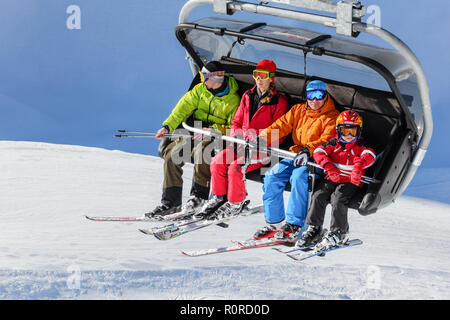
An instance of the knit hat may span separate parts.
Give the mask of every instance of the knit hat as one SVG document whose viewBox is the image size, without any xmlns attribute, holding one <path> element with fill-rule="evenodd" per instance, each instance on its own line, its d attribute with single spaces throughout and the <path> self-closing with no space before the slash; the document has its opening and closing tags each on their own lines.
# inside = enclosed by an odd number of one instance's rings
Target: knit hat
<svg viewBox="0 0 450 320">
<path fill-rule="evenodd" d="M 310 82 L 309 82 L 306 88 L 306 91 L 316 90 L 327 91 L 327 87 L 325 83 L 323 81 L 319 80 L 314 80 Z"/>
<path fill-rule="evenodd" d="M 271 73 L 275 73 L 276 71 L 276 65 L 272 60 L 264 59 L 260 61 L 255 68 L 255 69 L 260 70 L 268 71 Z M 273 81 L 273 79 L 275 77 L 271 77 Z"/>
<path fill-rule="evenodd" d="M 210 61 L 203 67 L 208 71 L 206 72 L 224 71 L 225 69 L 223 65 L 220 62 L 216 61 Z"/>
<path fill-rule="evenodd" d="M 275 73 L 276 71 L 276 65 L 272 60 L 262 59 L 257 65 L 255 69 L 268 71 L 272 73 Z"/>
</svg>

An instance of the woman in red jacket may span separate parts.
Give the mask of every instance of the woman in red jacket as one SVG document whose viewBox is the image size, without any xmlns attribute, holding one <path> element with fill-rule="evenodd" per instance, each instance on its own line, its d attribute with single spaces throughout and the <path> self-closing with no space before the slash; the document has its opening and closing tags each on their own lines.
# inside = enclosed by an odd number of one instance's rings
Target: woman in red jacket
<svg viewBox="0 0 450 320">
<path fill-rule="evenodd" d="M 237 138 L 253 140 L 258 136 L 259 132 L 267 127 L 288 111 L 289 106 L 286 96 L 277 92 L 275 87 L 274 80 L 276 66 L 273 61 L 264 59 L 260 61 L 253 72 L 253 77 L 255 81 L 256 85 L 243 94 L 240 104 L 233 119 L 230 135 Z M 210 169 L 212 178 L 211 181 L 213 197 L 204 206 L 200 212 L 196 214 L 197 218 L 203 217 L 212 218 L 220 214 L 228 215 L 233 214 L 240 210 L 243 202 L 247 196 L 242 167 L 244 163 L 244 157 L 241 152 L 237 151 L 232 147 L 228 147 L 214 157 L 211 162 Z M 258 169 L 266 163 L 261 162 L 248 165 L 245 172 L 252 171 Z M 254 154 L 252 160 L 257 159 L 258 154 Z"/>
<path fill-rule="evenodd" d="M 319 250 L 325 250 L 333 246 L 344 244 L 348 239 L 348 202 L 361 186 L 361 178 L 366 168 L 372 165 L 375 160 L 376 156 L 373 150 L 365 145 L 364 140 L 360 138 L 362 129 L 362 117 L 356 112 L 348 110 L 341 113 L 336 122 L 337 138 L 333 138 L 325 144 L 315 149 L 313 155 L 315 162 L 322 167 L 327 175 L 325 180 L 321 182 L 312 197 L 311 207 L 305 220 L 308 227 L 296 245 L 302 247 L 311 245 L 320 241 L 317 245 Z M 329 202 L 332 206 L 330 231 L 321 240 L 322 230 L 326 207 Z"/>
</svg>

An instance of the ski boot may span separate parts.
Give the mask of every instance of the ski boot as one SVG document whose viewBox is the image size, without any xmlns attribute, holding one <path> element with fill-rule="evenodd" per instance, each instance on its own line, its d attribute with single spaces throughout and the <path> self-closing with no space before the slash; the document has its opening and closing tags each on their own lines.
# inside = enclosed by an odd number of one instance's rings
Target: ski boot
<svg viewBox="0 0 450 320">
<path fill-rule="evenodd" d="M 280 231 L 279 229 L 281 225 L 281 223 L 277 223 L 273 224 L 267 223 L 266 225 L 260 228 L 254 233 L 253 237 L 255 240 L 259 240 L 265 238 L 270 238 L 274 236 L 274 234 Z"/>
<path fill-rule="evenodd" d="M 322 227 L 318 226 L 309 225 L 307 229 L 302 235 L 300 239 L 295 243 L 295 246 L 300 248 L 307 247 L 314 245 L 315 245 L 322 239 L 323 235 L 323 231 Z"/>
<path fill-rule="evenodd" d="M 205 201 L 205 200 L 198 197 L 194 195 L 192 195 L 182 207 L 180 213 L 180 217 L 187 217 L 192 215 L 199 211 L 200 208 L 204 205 Z"/>
<path fill-rule="evenodd" d="M 236 215 L 238 215 L 244 208 L 246 203 L 247 202 L 243 201 L 238 203 L 226 202 L 218 208 L 218 209 L 211 213 L 211 215 L 207 217 L 208 220 L 221 219 Z"/>
<path fill-rule="evenodd" d="M 325 251 L 330 249 L 334 247 L 342 246 L 342 245 L 346 244 L 349 239 L 349 237 L 348 233 L 343 232 L 336 230 L 334 231 L 330 231 L 324 236 L 320 242 L 316 244 L 315 249 L 319 251 Z"/>
<path fill-rule="evenodd" d="M 205 203 L 201 210 L 193 215 L 194 218 L 198 220 L 205 219 L 209 218 L 213 213 L 227 201 L 227 199 L 226 195 L 214 195 L 210 200 Z"/>
<path fill-rule="evenodd" d="M 157 217 L 161 217 L 161 220 L 163 220 L 163 216 L 164 216 L 178 212 L 181 210 L 181 206 L 172 206 L 168 204 L 163 203 L 155 208 L 155 209 L 149 212 L 144 214 L 144 217 L 147 218 L 151 219 Z"/>
<path fill-rule="evenodd" d="M 301 227 L 296 225 L 291 224 L 287 222 L 281 227 L 280 232 L 275 233 L 274 238 L 281 240 L 285 239 L 295 241 L 298 237 L 301 231 Z"/>
</svg>

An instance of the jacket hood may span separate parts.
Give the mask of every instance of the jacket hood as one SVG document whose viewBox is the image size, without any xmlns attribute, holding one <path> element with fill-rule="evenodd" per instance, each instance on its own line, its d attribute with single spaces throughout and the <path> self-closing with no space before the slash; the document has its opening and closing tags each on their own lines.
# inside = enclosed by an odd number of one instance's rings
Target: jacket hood
<svg viewBox="0 0 450 320">
<path fill-rule="evenodd" d="M 324 104 L 320 109 L 316 110 L 314 110 L 310 108 L 307 102 L 305 103 L 306 111 L 307 116 L 312 117 L 318 117 L 324 114 L 332 112 L 335 112 L 336 110 L 334 102 L 328 95 Z"/>
</svg>

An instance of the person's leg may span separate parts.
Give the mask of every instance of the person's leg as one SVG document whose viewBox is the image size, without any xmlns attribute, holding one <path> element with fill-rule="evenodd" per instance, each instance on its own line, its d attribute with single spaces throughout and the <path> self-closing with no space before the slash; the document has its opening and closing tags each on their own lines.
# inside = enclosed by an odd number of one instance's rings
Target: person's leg
<svg viewBox="0 0 450 320">
<path fill-rule="evenodd" d="M 164 165 L 163 170 L 164 174 L 163 179 L 163 189 L 161 203 L 171 206 L 181 206 L 183 181 L 182 176 L 183 172 L 182 168 L 184 164 L 183 158 L 183 154 L 188 146 L 185 140 L 178 140 L 169 144 L 165 149 L 163 153 Z"/>
<path fill-rule="evenodd" d="M 359 187 L 353 184 L 349 183 L 340 183 L 337 187 L 333 194 L 331 195 L 330 202 L 332 207 L 330 227 L 330 231 L 335 232 L 344 233 L 348 233 L 349 229 L 348 220 L 348 204 L 353 195 L 356 193 Z"/>
<path fill-rule="evenodd" d="M 230 163 L 234 161 L 234 152 L 232 148 L 227 148 L 219 153 L 212 159 L 210 167 L 211 177 L 211 187 L 213 195 L 223 195 L 227 194 L 228 190 L 229 182 L 228 170 Z"/>
<path fill-rule="evenodd" d="M 245 200 L 247 194 L 244 174 L 243 171 L 245 168 L 245 173 L 256 170 L 262 167 L 264 163 L 256 163 L 248 165 L 246 168 L 243 167 L 244 158 L 240 156 L 240 158 L 234 161 L 229 165 L 227 174 L 228 178 L 228 201 L 235 203 L 239 203 Z M 256 154 L 254 158 L 256 159 Z"/>
<path fill-rule="evenodd" d="M 266 173 L 264 180 L 263 189 L 264 193 L 263 198 L 265 213 L 265 221 L 271 224 L 279 223 L 285 219 L 285 212 L 283 195 L 287 182 L 288 182 L 294 168 L 292 162 L 294 161 L 287 159 L 283 159 Z"/>
<path fill-rule="evenodd" d="M 318 227 L 322 227 L 324 222 L 324 218 L 327 206 L 330 202 L 330 196 L 334 191 L 337 185 L 329 180 L 322 180 L 317 187 L 312 196 L 311 206 L 308 212 L 306 220 L 306 224 Z"/>
<path fill-rule="evenodd" d="M 204 140 L 199 143 L 194 147 L 192 151 L 192 155 L 194 162 L 194 168 L 192 181 L 192 185 L 190 194 L 206 201 L 209 197 L 210 186 L 211 180 L 210 165 L 211 159 L 211 155 L 208 147 L 212 142 L 208 140 Z"/>
<path fill-rule="evenodd" d="M 292 225 L 303 227 L 304 225 L 308 203 L 308 171 L 307 166 L 302 166 L 294 169 L 290 177 L 291 191 L 286 212 L 286 222 Z"/>
</svg>

